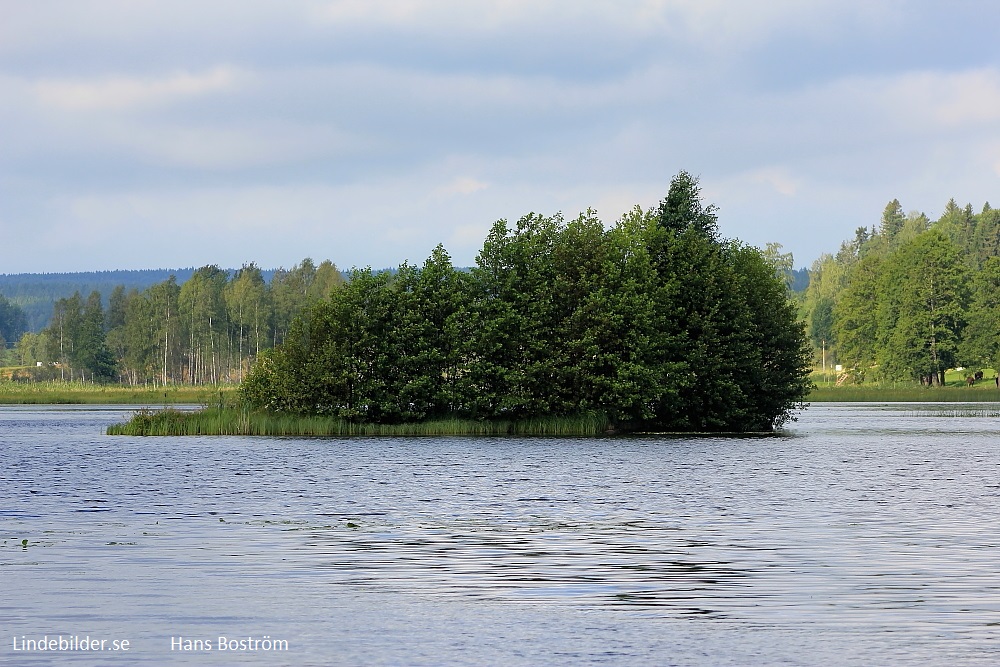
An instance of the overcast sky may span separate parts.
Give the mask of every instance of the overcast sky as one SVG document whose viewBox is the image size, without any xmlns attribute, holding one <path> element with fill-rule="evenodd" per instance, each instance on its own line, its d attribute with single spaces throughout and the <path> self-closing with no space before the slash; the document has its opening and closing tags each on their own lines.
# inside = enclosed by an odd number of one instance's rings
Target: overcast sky
<svg viewBox="0 0 1000 667">
<path fill-rule="evenodd" d="M 330 259 L 342 267 L 420 262 L 442 241 L 458 265 L 471 264 L 491 223 L 535 212 L 573 216 L 592 206 L 608 225 L 633 205 L 656 206 L 679 169 L 699 175 L 705 197 L 719 206 L 721 233 L 757 245 L 779 241 L 801 267 L 839 246 L 858 226 L 876 224 L 889 199 L 937 218 L 950 197 L 979 209 L 988 199 L 1000 205 L 1000 4 L 992 1 L 782 0 L 495 0 L 209 0 L 0 0 L 0 273 L 223 265 L 290 266 L 304 258 Z"/>
</svg>

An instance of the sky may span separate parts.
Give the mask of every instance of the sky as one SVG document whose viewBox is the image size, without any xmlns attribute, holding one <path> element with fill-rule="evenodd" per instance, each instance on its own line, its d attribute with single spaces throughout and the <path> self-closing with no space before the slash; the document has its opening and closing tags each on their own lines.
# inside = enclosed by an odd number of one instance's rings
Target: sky
<svg viewBox="0 0 1000 667">
<path fill-rule="evenodd" d="M 937 218 L 950 198 L 979 210 L 985 202 L 1000 203 L 1000 3 L 964 1 L 822 0 L 268 0 L 0 0 L 0 273 L 223 266 L 289 267 L 307 257 L 332 260 L 341 268 L 421 263 L 442 242 L 456 265 L 471 266 L 491 224 L 533 212 L 573 217 L 592 207 L 608 226 L 636 205 L 654 208 L 665 195 L 672 177 L 683 169 L 699 177 L 704 198 L 718 207 L 721 235 L 759 246 L 776 241 L 803 267 L 879 220 L 886 203 L 897 197 L 905 209 Z"/>
</svg>

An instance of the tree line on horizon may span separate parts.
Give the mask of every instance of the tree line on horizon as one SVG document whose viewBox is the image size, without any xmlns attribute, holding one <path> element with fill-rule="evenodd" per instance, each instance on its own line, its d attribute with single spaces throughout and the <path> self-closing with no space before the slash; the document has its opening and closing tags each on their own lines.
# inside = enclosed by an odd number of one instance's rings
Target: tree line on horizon
<svg viewBox="0 0 1000 667">
<path fill-rule="evenodd" d="M 308 258 L 288 270 L 277 269 L 267 282 L 264 272 L 251 262 L 233 273 L 212 264 L 195 270 L 181 285 L 173 275 L 142 290 L 117 285 L 112 291 L 105 306 L 100 292 L 95 290 L 85 297 L 78 292 L 55 302 L 49 325 L 39 333 L 24 332 L 8 355 L 16 365 L 30 367 L 19 373 L 19 377 L 116 381 L 128 384 L 212 384 L 241 381 L 257 353 L 282 341 L 296 315 L 311 302 L 322 298 L 345 280 L 333 262 L 323 261 L 317 266 Z"/>
<path fill-rule="evenodd" d="M 394 274 L 357 270 L 347 283 L 309 306 L 292 324 L 283 343 L 261 353 L 240 390 L 251 407 L 279 413 L 326 415 L 363 423 L 405 423 L 447 418 L 494 420 L 602 414 L 612 423 L 680 431 L 768 431 L 784 423 L 809 390 L 809 349 L 780 270 L 757 249 L 719 236 L 715 207 L 702 205 L 697 179 L 683 171 L 673 179 L 667 196 L 655 210 L 636 208 L 608 229 L 591 210 L 568 222 L 560 216 L 524 215 L 512 228 L 502 219 L 493 226 L 471 270 L 456 269 L 442 245 L 419 267 L 404 263 Z"/>
<path fill-rule="evenodd" d="M 939 219 L 933 222 L 922 212 L 905 213 L 896 198 L 886 205 L 878 226 L 857 228 L 854 238 L 843 243 L 836 254 L 823 254 L 811 267 L 809 285 L 800 300 L 800 313 L 806 324 L 816 366 L 842 367 L 839 381 L 913 381 L 928 385 L 942 385 L 947 368 L 1000 369 L 1000 211 L 986 203 L 977 214 L 969 203 L 962 208 L 951 198 Z"/>
<path fill-rule="evenodd" d="M 24 331 L 37 333 L 49 325 L 55 302 L 63 298 L 67 298 L 78 292 L 85 297 L 94 291 L 101 292 L 104 308 L 108 308 L 108 296 L 120 285 L 127 291 L 135 289 L 141 292 L 155 284 L 174 276 L 178 284 L 183 284 L 192 276 L 197 267 L 189 267 L 166 269 L 120 269 L 92 271 L 0 274 L 0 297 L 22 311 L 27 319 L 26 326 L 13 337 L 8 336 L 6 340 L 12 345 Z M 261 269 L 262 276 L 268 284 L 279 269 Z M 226 268 L 227 273 L 234 274 L 236 269 Z M 0 329 L 3 325 L 2 312 L 0 312 Z"/>
</svg>

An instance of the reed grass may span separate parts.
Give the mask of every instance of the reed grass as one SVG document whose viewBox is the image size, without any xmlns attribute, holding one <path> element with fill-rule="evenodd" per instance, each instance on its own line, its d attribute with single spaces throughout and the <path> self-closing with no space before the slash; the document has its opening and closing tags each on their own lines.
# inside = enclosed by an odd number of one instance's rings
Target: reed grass
<svg viewBox="0 0 1000 667">
<path fill-rule="evenodd" d="M 607 419 L 599 415 L 584 415 L 576 417 L 554 417 L 520 420 L 481 421 L 458 419 L 445 419 L 413 423 L 396 424 L 355 423 L 331 417 L 277 414 L 223 406 L 206 408 L 199 411 L 181 411 L 173 409 L 156 410 L 142 409 L 136 412 L 129 421 L 107 427 L 108 435 L 155 436 L 226 435 L 271 436 L 381 436 L 504 435 L 591 436 L 605 433 L 609 425 Z"/>
<path fill-rule="evenodd" d="M 1000 417 L 1000 410 L 993 408 L 965 408 L 947 409 L 938 408 L 934 409 L 930 409 L 911 411 L 904 414 L 908 417 L 931 417 L 954 418 L 989 418 L 994 419 Z"/>
</svg>

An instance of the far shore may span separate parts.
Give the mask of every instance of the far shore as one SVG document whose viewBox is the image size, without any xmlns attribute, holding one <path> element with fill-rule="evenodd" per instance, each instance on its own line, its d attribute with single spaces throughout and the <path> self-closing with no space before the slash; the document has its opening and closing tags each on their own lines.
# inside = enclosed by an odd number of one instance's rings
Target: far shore
<svg viewBox="0 0 1000 667">
<path fill-rule="evenodd" d="M 75 381 L 14 382 L 0 380 L 0 405 L 33 404 L 109 404 L 149 406 L 187 404 L 206 405 L 218 405 L 221 401 L 230 402 L 239 386 L 234 384 L 212 386 L 175 384 L 152 386 L 136 386 L 117 384 L 99 384 Z M 806 399 L 806 403 L 835 402 L 1000 402 L 1000 391 L 992 377 L 969 386 L 964 383 L 953 382 L 943 387 L 924 387 L 910 383 L 850 385 L 835 386 L 831 383 L 817 383 Z"/>
<path fill-rule="evenodd" d="M 156 405 L 201 404 L 216 403 L 236 390 L 237 385 L 208 386 L 204 385 L 147 385 L 99 384 L 75 381 L 14 382 L 10 381 L 0 381 L 0 404 L 14 405 L 25 404 L 103 404 L 149 406 Z"/>
</svg>

